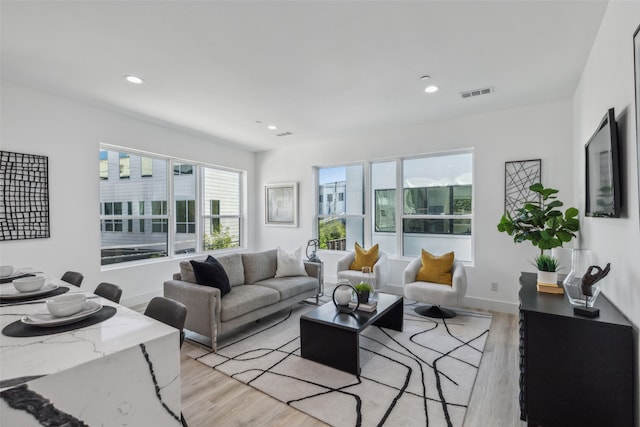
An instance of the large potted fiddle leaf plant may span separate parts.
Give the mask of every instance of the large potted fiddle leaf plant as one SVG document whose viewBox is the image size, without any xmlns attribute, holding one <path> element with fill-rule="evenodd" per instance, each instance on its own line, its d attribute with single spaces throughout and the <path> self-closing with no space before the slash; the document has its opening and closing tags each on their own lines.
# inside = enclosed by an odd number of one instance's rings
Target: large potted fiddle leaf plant
<svg viewBox="0 0 640 427">
<path fill-rule="evenodd" d="M 537 200 L 525 201 L 523 206 L 517 209 L 513 218 L 508 211 L 502 217 L 497 227 L 499 232 L 505 232 L 512 237 L 515 243 L 530 241 L 532 245 L 540 249 L 540 255 L 536 258 L 535 263 L 539 272 L 548 272 L 555 273 L 555 278 L 539 275 L 538 282 L 556 284 L 558 263 L 556 259 L 543 252 L 563 245 L 571 241 L 579 230 L 578 210 L 572 206 L 563 211 L 559 209 L 564 205 L 555 195 L 560 191 L 550 188 L 545 188 L 541 183 L 536 183 L 528 188 L 538 195 Z"/>
</svg>

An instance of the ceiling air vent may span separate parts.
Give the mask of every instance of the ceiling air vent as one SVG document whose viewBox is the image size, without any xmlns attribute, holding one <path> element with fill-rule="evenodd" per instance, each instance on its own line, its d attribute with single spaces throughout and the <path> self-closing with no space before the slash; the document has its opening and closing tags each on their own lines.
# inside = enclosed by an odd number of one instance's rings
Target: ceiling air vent
<svg viewBox="0 0 640 427">
<path fill-rule="evenodd" d="M 288 132 L 284 132 L 276 135 L 276 136 L 281 137 L 288 136 L 293 134 L 292 132 L 286 131 Z"/>
<path fill-rule="evenodd" d="M 489 87 L 485 88 L 484 88 L 466 91 L 460 93 L 462 98 L 468 98 L 482 95 L 486 95 L 492 93 L 493 89 Z"/>
</svg>

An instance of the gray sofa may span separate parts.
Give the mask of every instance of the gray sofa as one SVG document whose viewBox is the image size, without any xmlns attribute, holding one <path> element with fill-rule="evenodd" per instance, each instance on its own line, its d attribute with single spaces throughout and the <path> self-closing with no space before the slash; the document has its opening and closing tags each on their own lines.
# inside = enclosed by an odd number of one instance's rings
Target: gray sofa
<svg viewBox="0 0 640 427">
<path fill-rule="evenodd" d="M 317 296 L 319 287 L 319 264 L 304 262 L 308 276 L 275 277 L 277 266 L 277 249 L 262 252 L 225 255 L 216 258 L 222 265 L 229 278 L 231 291 L 222 298 L 218 288 L 196 284 L 194 277 L 188 272 L 192 265 L 187 261 L 181 262 L 181 272 L 173 275 L 173 280 L 164 281 L 164 296 L 179 301 L 187 307 L 186 329 L 211 338 L 211 347 L 215 352 L 217 345 L 217 338 L 220 334 L 257 320 L 309 298 Z"/>
</svg>

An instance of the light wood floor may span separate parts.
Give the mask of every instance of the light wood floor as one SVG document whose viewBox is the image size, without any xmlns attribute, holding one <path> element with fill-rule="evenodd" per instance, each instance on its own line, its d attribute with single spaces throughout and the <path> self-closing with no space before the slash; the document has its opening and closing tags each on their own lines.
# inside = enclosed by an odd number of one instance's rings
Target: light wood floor
<svg viewBox="0 0 640 427">
<path fill-rule="evenodd" d="M 186 354 L 195 347 L 186 340 L 181 351 L 182 393 L 182 411 L 190 427 L 215 426 L 231 427 L 236 426 L 324 426 L 327 425 L 242 383 L 212 369 L 192 359 Z M 518 357 L 518 316 L 501 313 L 493 313 L 494 315 L 485 349 L 465 420 L 464 427 L 499 426 L 519 427 L 527 425 L 519 420 L 518 387 L 519 378 Z"/>
</svg>

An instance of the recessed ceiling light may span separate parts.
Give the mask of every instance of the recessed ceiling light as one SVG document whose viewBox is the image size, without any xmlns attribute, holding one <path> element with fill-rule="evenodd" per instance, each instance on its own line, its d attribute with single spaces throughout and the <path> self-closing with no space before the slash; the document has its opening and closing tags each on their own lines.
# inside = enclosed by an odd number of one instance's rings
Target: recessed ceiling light
<svg viewBox="0 0 640 427">
<path fill-rule="evenodd" d="M 144 83 L 144 80 L 141 78 L 137 76 L 131 75 L 126 75 L 125 78 L 129 83 L 136 84 L 140 84 Z"/>
<path fill-rule="evenodd" d="M 270 130 L 276 130 L 277 128 L 278 127 L 274 125 L 270 125 L 266 127 Z"/>
<path fill-rule="evenodd" d="M 436 86 L 432 85 L 425 87 L 425 92 L 428 93 L 433 93 L 439 90 L 440 89 Z"/>
<path fill-rule="evenodd" d="M 430 76 L 428 75 L 424 75 L 420 77 L 420 80 L 426 80 L 430 79 Z"/>
</svg>

